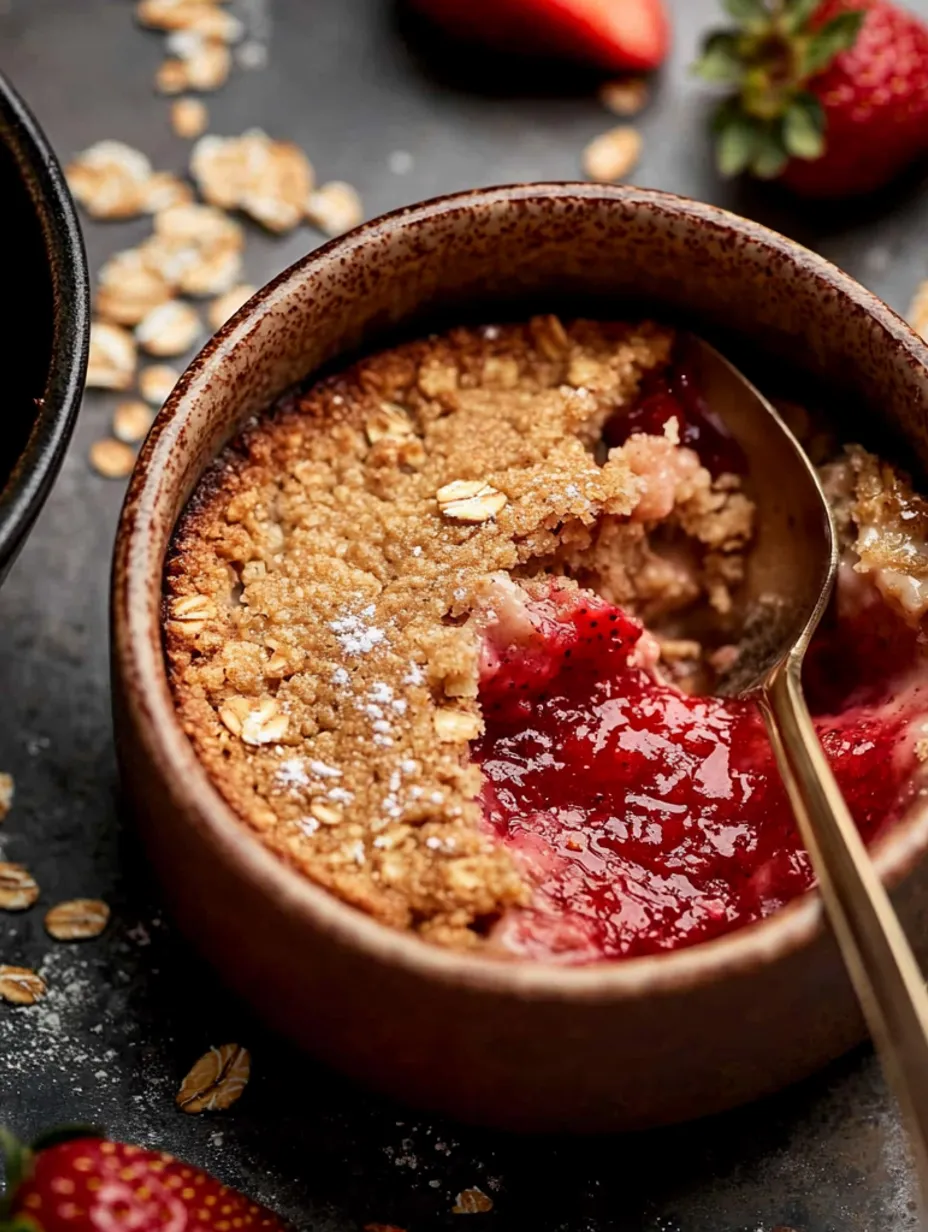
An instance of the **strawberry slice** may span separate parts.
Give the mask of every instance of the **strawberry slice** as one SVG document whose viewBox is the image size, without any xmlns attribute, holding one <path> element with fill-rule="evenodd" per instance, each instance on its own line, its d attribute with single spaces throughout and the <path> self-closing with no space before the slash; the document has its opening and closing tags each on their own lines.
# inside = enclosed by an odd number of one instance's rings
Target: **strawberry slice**
<svg viewBox="0 0 928 1232">
<path fill-rule="evenodd" d="M 604 69 L 646 71 L 658 67 L 666 56 L 670 41 L 670 25 L 662 0 L 410 0 L 411 4 L 444 29 L 457 36 L 494 46 L 503 50 L 564 56 L 588 62 Z"/>
</svg>

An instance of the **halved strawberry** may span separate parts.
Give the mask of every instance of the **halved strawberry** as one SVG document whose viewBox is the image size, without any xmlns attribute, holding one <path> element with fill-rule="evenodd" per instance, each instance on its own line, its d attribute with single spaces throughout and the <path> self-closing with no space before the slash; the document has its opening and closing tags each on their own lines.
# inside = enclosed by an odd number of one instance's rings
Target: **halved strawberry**
<svg viewBox="0 0 928 1232">
<path fill-rule="evenodd" d="M 542 53 L 579 59 L 609 70 L 651 70 L 662 64 L 670 44 L 670 25 L 662 0 L 408 0 L 411 4 L 452 34 L 509 51 Z"/>
</svg>

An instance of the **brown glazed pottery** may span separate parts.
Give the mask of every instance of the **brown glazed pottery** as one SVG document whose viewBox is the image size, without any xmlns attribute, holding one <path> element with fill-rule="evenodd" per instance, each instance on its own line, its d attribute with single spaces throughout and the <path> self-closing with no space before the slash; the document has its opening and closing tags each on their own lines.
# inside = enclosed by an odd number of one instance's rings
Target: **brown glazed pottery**
<svg viewBox="0 0 928 1232">
<path fill-rule="evenodd" d="M 116 545 L 113 588 L 115 717 L 123 784 L 179 925 L 233 987 L 274 1026 L 347 1073 L 404 1100 L 487 1125 L 533 1130 L 593 1131 L 641 1127 L 704 1115 L 757 1097 L 806 1076 L 862 1039 L 863 1027 L 835 945 L 823 925 L 818 899 L 811 894 L 762 923 L 681 952 L 577 969 L 494 960 L 445 951 L 384 927 L 328 895 L 272 856 L 214 791 L 176 719 L 166 680 L 159 624 L 163 561 L 175 521 L 205 468 L 241 423 L 298 379 L 357 350 L 382 345 L 400 327 L 413 330 L 466 319 L 496 320 L 527 311 L 652 312 L 755 347 L 846 392 L 909 444 L 913 464 L 928 463 L 928 349 L 884 304 L 818 256 L 751 222 L 709 206 L 646 190 L 559 183 L 480 190 L 432 201 L 376 220 L 310 254 L 254 297 L 194 361 L 156 421 L 131 480 Z M 928 956 L 928 812 L 921 808 L 880 844 L 875 856 L 917 949 Z"/>
</svg>

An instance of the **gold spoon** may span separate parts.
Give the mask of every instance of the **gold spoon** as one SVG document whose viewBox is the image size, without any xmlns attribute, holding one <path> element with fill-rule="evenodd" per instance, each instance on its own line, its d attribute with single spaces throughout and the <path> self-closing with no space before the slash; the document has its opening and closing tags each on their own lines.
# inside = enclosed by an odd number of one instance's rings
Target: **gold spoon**
<svg viewBox="0 0 928 1232">
<path fill-rule="evenodd" d="M 837 574 L 838 552 L 832 513 L 813 465 L 773 407 L 733 365 L 703 340 L 693 338 L 692 352 L 707 403 L 725 424 L 745 454 L 752 495 L 757 505 L 757 537 L 748 565 L 745 590 L 748 611 L 755 611 L 740 658 L 723 683 L 723 693 L 756 699 L 764 716 L 776 760 L 819 884 L 822 899 L 882 1063 L 907 1120 L 924 1205 L 928 1206 L 928 995 L 920 969 L 885 890 L 876 873 L 816 735 L 803 694 L 801 673 L 804 656 L 829 600 Z"/>
</svg>

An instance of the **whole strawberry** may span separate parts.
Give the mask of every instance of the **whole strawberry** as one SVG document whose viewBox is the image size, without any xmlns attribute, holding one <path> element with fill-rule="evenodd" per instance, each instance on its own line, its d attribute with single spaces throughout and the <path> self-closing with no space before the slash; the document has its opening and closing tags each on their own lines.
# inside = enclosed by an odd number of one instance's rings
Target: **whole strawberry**
<svg viewBox="0 0 928 1232">
<path fill-rule="evenodd" d="M 781 178 L 793 191 L 809 197 L 834 198 L 862 194 L 881 187 L 928 150 L 928 28 L 914 16 L 886 0 L 724 0 L 735 26 L 709 34 L 696 69 L 705 78 L 734 88 L 714 116 L 718 165 L 723 174 L 734 175 L 746 171 L 765 179 Z"/>
<path fill-rule="evenodd" d="M 188 1166 L 170 1155 L 104 1139 L 81 1127 L 54 1131 L 27 1148 L 2 1129 L 0 1135 L 6 1158 L 7 1186 L 0 1221 L 1 1232 L 232 1232 L 236 1228 L 283 1232 L 284 1224 L 272 1214 L 198 1169 Z"/>
</svg>

